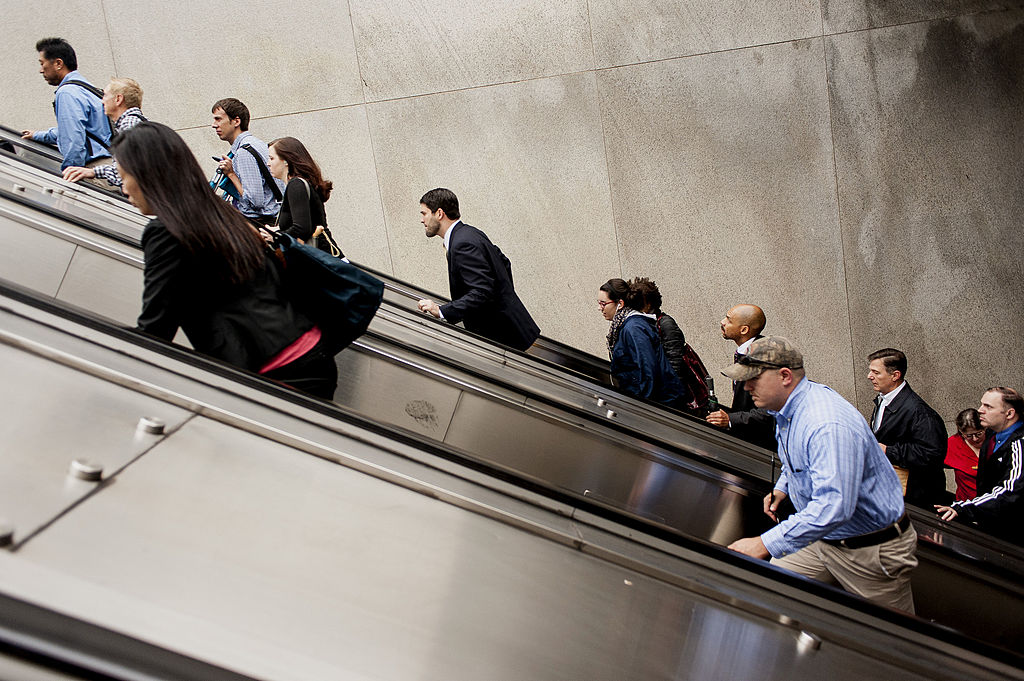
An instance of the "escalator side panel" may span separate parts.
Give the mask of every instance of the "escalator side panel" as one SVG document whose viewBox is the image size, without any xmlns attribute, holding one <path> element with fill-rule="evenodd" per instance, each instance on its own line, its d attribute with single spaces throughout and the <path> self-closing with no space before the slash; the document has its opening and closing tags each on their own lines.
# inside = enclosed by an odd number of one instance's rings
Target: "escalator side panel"
<svg viewBox="0 0 1024 681">
<path fill-rule="evenodd" d="M 728 482 L 729 478 L 718 472 L 703 474 L 696 470 L 672 466 L 654 456 L 644 459 L 636 449 L 624 447 L 605 434 L 570 427 L 565 423 L 517 408 L 500 407 L 476 394 L 468 392 L 463 395 L 445 441 L 467 452 L 487 452 L 488 460 L 546 483 L 653 520 L 695 537 L 722 544 L 743 536 L 757 534 L 764 529 L 761 495 Z"/>
<path fill-rule="evenodd" d="M 429 380 L 399 364 L 386 361 L 375 361 L 368 351 L 353 346 L 336 356 L 339 379 L 334 401 L 358 413 L 371 415 L 377 420 L 407 429 L 436 441 L 444 439 L 462 391 L 441 381 Z"/>
<path fill-rule="evenodd" d="M 3 244 L 0 254 L 0 270 L 6 278 L 50 296 L 56 295 L 76 248 L 73 244 L 20 223 L 6 215 L 0 214 L 0 240 Z"/>
<path fill-rule="evenodd" d="M 126 325 L 133 325 L 141 309 L 142 293 L 142 279 L 139 267 L 114 260 L 105 255 L 80 247 L 75 253 L 56 297 L 60 300 L 89 310 Z"/>
</svg>

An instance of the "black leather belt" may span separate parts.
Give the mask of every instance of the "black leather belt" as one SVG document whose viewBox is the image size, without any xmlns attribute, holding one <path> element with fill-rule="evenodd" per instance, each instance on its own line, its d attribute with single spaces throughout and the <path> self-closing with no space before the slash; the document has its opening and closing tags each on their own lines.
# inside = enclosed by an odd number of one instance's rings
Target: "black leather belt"
<svg viewBox="0 0 1024 681">
<path fill-rule="evenodd" d="M 868 547 L 878 545 L 898 537 L 910 527 L 911 523 L 905 512 L 896 523 L 879 530 L 870 533 L 837 540 L 827 539 L 822 539 L 826 544 L 852 549 Z"/>
</svg>

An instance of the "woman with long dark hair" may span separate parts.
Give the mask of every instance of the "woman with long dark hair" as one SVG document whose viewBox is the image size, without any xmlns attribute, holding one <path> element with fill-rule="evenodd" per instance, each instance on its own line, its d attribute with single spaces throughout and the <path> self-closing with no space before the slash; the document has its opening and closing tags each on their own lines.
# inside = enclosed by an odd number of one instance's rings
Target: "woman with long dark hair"
<svg viewBox="0 0 1024 681">
<path fill-rule="evenodd" d="M 143 231 L 144 273 L 143 305 L 137 329 L 170 342 L 181 327 L 195 350 L 320 397 L 331 399 L 338 379 L 333 356 L 324 351 L 321 330 L 296 310 L 286 297 L 279 268 L 256 229 L 239 212 L 215 196 L 190 149 L 176 132 L 161 124 L 146 121 L 120 136 L 111 147 L 123 179 L 123 191 L 143 214 L 154 216 Z"/>
<path fill-rule="evenodd" d="M 329 198 L 334 184 L 323 178 L 320 168 L 300 141 L 293 137 L 284 137 L 272 141 L 268 147 L 268 166 L 273 176 L 286 182 L 286 188 L 277 223 L 277 228 L 304 243 L 310 242 L 315 236 L 319 237 L 313 245 L 330 252 L 329 242 L 318 231 L 330 236 L 328 228 L 324 204 Z M 334 255 L 343 256 L 339 250 Z"/>
<path fill-rule="evenodd" d="M 608 281 L 599 288 L 598 304 L 604 317 L 611 322 L 607 338 L 607 345 L 611 362 L 611 373 L 619 388 L 628 394 L 684 409 L 689 399 L 689 392 L 674 373 L 665 354 L 653 314 L 641 312 L 645 305 L 642 289 L 635 281 L 629 282 L 616 278 Z"/>
</svg>

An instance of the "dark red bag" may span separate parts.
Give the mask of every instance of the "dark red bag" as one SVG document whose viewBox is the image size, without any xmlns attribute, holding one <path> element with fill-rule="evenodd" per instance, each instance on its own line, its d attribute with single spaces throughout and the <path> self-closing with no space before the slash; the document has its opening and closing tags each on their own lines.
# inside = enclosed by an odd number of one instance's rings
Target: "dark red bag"
<svg viewBox="0 0 1024 681">
<path fill-rule="evenodd" d="M 685 375 L 679 377 L 689 390 L 693 398 L 688 405 L 689 410 L 698 411 L 705 409 L 709 398 L 709 392 L 705 380 L 709 375 L 704 364 L 699 356 L 687 342 L 684 347 L 683 359 L 686 366 Z"/>
</svg>

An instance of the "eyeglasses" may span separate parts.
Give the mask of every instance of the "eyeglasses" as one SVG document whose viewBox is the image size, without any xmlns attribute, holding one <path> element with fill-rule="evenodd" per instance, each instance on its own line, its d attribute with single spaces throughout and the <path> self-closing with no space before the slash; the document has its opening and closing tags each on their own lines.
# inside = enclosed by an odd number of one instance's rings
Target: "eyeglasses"
<svg viewBox="0 0 1024 681">
<path fill-rule="evenodd" d="M 599 307 L 603 310 L 606 305 L 610 304 L 614 304 L 618 301 L 600 301 L 599 299 L 598 303 Z"/>
<path fill-rule="evenodd" d="M 973 440 L 981 439 L 985 436 L 985 431 L 978 431 L 971 433 L 966 433 L 960 432 L 961 438 Z"/>
</svg>

